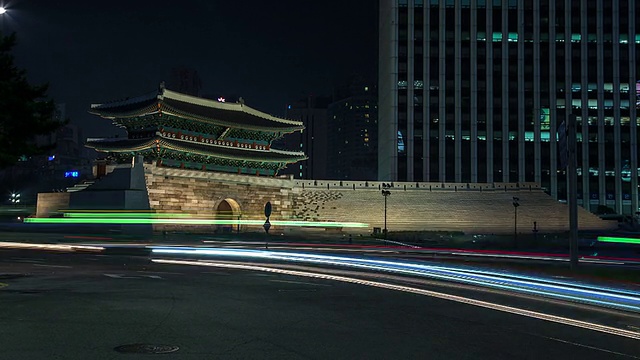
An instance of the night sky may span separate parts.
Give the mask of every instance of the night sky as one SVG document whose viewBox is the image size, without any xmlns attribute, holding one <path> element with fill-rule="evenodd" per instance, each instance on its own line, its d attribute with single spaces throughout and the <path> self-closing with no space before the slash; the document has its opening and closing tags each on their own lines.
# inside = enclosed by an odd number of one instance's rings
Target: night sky
<svg viewBox="0 0 640 360">
<path fill-rule="evenodd" d="M 376 0 L 275 1 L 157 0 L 136 0 L 117 2 L 78 0 L 59 1 L 41 0 L 4 0 L 8 11 L 0 28 L 7 32 L 16 31 L 19 43 L 14 52 L 18 66 L 27 70 L 29 79 L 32 83 L 50 82 L 49 95 L 57 102 L 66 104 L 66 114 L 72 122 L 81 126 L 88 137 L 112 136 L 118 132 L 110 122 L 87 113 L 91 103 L 102 102 L 140 95 L 156 90 L 161 80 L 169 82 L 171 69 L 180 66 L 196 69 L 203 83 L 202 93 L 207 94 L 243 97 L 248 105 L 272 114 L 282 116 L 287 103 L 309 95 L 330 95 L 334 86 L 344 82 L 352 75 L 360 75 L 375 82 L 377 67 L 377 39 Z"/>
</svg>

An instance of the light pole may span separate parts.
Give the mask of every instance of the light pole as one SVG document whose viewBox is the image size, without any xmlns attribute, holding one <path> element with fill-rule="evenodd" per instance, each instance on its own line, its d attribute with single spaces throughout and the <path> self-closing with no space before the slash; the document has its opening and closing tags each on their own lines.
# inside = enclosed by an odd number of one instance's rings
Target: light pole
<svg viewBox="0 0 640 360">
<path fill-rule="evenodd" d="M 513 203 L 512 203 L 514 207 L 514 248 L 517 247 L 517 208 L 520 206 L 518 197 L 513 197 Z"/>
<path fill-rule="evenodd" d="M 383 236 L 385 240 L 387 237 L 387 197 L 392 194 L 391 193 L 388 189 L 390 189 L 392 185 L 383 183 L 382 186 L 381 194 L 383 195 L 384 199 L 384 223 Z"/>
</svg>

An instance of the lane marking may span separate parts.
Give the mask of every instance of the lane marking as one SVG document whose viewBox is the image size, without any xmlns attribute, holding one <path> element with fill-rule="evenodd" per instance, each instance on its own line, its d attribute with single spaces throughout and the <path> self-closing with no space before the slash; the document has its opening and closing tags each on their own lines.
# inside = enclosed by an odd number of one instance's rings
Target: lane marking
<svg viewBox="0 0 640 360">
<path fill-rule="evenodd" d="M 230 273 L 217 271 L 208 271 L 206 272 L 202 272 L 200 273 L 207 274 L 222 275 L 226 276 L 231 275 Z"/>
<path fill-rule="evenodd" d="M 11 261 L 21 263 L 41 263 L 45 261 L 46 260 L 39 260 L 21 259 L 14 259 Z"/>
<path fill-rule="evenodd" d="M 136 271 L 139 273 L 157 274 L 161 274 L 178 275 L 185 275 L 182 273 L 175 272 L 171 272 L 153 271 L 146 271 L 142 270 L 144 271 Z"/>
<path fill-rule="evenodd" d="M 297 281 L 281 280 L 273 279 L 268 281 L 273 282 L 284 283 L 297 284 L 308 285 L 315 286 L 326 287 L 330 287 L 333 285 L 315 283 L 309 282 Z"/>
<path fill-rule="evenodd" d="M 8 286 L 8 284 L 6 283 L 0 283 L 0 289 L 1 289 Z"/>
<path fill-rule="evenodd" d="M 151 261 L 156 263 L 190 265 L 251 270 L 313 278 L 331 280 L 363 285 L 429 296 L 437 298 L 518 315 L 576 327 L 624 337 L 633 339 L 640 340 L 640 333 L 585 321 L 579 320 L 513 307 L 470 298 L 400 285 L 390 284 L 374 281 L 327 274 L 271 268 L 262 266 L 199 261 L 156 259 L 151 259 Z"/>
<path fill-rule="evenodd" d="M 62 265 L 57 265 L 39 264 L 35 264 L 34 262 L 33 266 L 43 267 L 58 268 L 72 268 L 72 266 Z"/>
<path fill-rule="evenodd" d="M 578 343 L 561 339 L 556 338 L 552 337 L 542 336 L 540 337 L 544 338 L 562 343 L 569 344 L 575 346 L 586 348 L 603 352 L 620 356 L 623 356 L 635 359 L 640 359 L 640 357 L 605 349 L 593 346 Z M 537 335 L 535 336 L 539 336 L 541 335 Z"/>
<path fill-rule="evenodd" d="M 120 279 L 142 279 L 146 278 L 159 279 L 163 279 L 162 277 L 155 275 L 140 275 L 134 276 L 122 274 L 110 274 L 104 273 L 103 275 L 111 278 Z"/>
</svg>

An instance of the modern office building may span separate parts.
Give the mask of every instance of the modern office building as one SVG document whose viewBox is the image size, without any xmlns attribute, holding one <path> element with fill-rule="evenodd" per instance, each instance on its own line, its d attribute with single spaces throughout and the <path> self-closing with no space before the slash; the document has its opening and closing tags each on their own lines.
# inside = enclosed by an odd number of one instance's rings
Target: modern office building
<svg viewBox="0 0 640 360">
<path fill-rule="evenodd" d="M 640 1 L 621 0 L 379 0 L 379 139 L 378 176 L 380 180 L 454 182 L 539 182 L 555 199 L 563 200 L 567 198 L 566 171 L 560 164 L 557 132 L 561 123 L 573 115 L 577 121 L 578 203 L 594 212 L 608 207 L 620 214 L 634 214 L 638 209 L 638 109 L 640 89 L 637 60 L 640 50 Z"/>
<path fill-rule="evenodd" d="M 328 167 L 327 171 L 328 179 L 351 180 L 374 180 L 377 176 L 377 135 L 378 131 L 377 116 L 377 95 L 375 87 L 360 81 L 356 81 L 336 91 L 337 100 L 330 104 L 328 108 L 328 129 L 327 133 L 328 139 L 327 161 Z"/>
<path fill-rule="evenodd" d="M 285 118 L 293 120 L 300 121 L 304 127 L 303 131 L 288 134 L 273 144 L 291 151 L 301 151 L 309 157 L 294 164 L 290 164 L 278 173 L 292 175 L 297 179 L 323 179 L 327 178 L 327 108 L 332 98 L 328 96 L 316 96 L 310 95 L 286 106 Z"/>
</svg>

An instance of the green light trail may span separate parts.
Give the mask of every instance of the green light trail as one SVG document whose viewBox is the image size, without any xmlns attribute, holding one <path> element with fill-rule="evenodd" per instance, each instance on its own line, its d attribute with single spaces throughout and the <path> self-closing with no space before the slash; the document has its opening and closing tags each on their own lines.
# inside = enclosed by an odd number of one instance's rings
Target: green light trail
<svg viewBox="0 0 640 360">
<path fill-rule="evenodd" d="M 621 243 L 636 244 L 640 244 L 640 239 L 636 238 L 615 237 L 610 237 L 598 236 L 598 241 L 602 242 Z"/>
<path fill-rule="evenodd" d="M 174 219 L 168 218 L 117 218 L 109 217 L 114 214 L 104 214 L 106 217 L 87 217 L 43 218 L 28 218 L 23 221 L 29 223 L 52 224 L 107 224 L 142 225 L 165 224 L 196 225 L 247 225 L 262 226 L 265 220 L 230 220 L 218 219 L 178 218 Z M 274 220 L 269 222 L 274 226 L 320 227 L 337 227 L 366 228 L 369 224 L 350 222 L 322 222 Z"/>
</svg>

